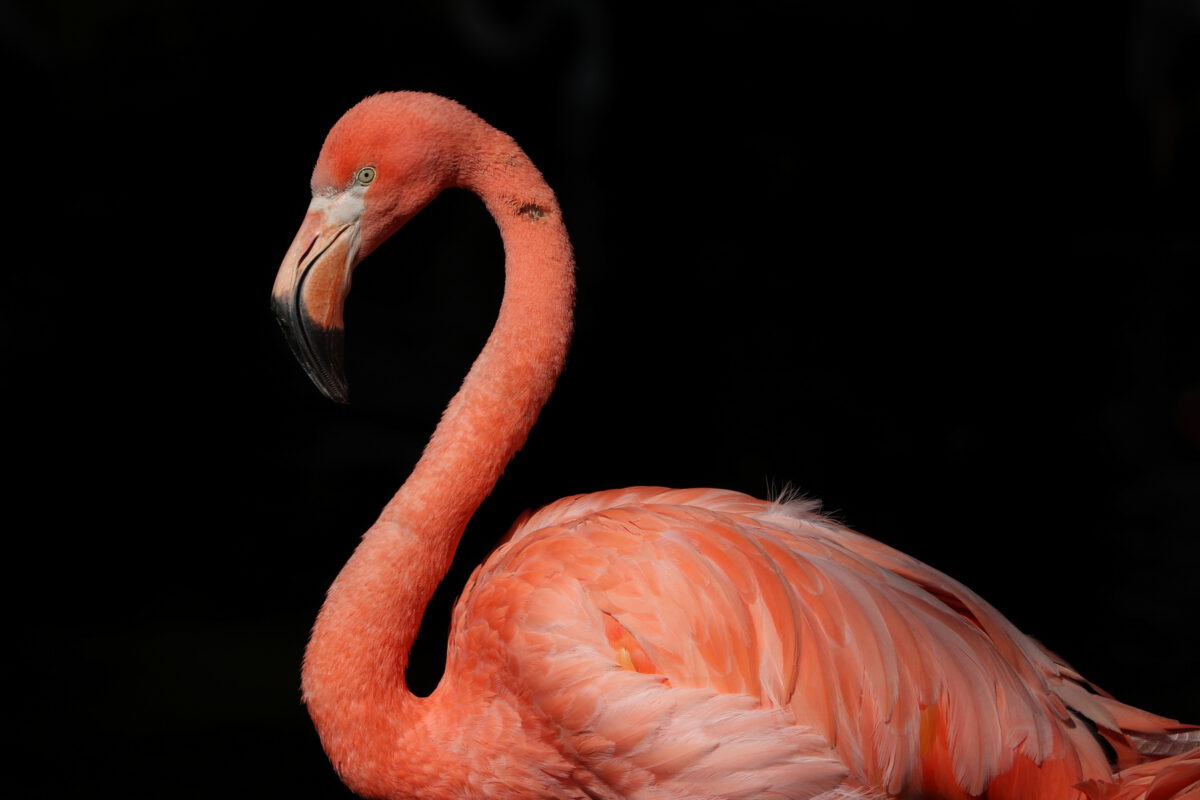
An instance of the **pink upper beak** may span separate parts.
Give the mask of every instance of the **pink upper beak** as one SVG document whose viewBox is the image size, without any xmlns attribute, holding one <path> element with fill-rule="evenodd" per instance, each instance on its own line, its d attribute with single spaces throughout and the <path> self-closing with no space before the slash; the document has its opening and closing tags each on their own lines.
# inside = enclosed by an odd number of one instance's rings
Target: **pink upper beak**
<svg viewBox="0 0 1200 800">
<path fill-rule="evenodd" d="M 294 355 L 317 386 L 328 398 L 341 403 L 349 402 L 344 372 L 344 302 L 350 288 L 350 276 L 357 247 L 357 221 L 330 221 L 330 202 L 324 198 L 315 198 L 279 269 L 272 293 L 272 305 Z"/>
</svg>

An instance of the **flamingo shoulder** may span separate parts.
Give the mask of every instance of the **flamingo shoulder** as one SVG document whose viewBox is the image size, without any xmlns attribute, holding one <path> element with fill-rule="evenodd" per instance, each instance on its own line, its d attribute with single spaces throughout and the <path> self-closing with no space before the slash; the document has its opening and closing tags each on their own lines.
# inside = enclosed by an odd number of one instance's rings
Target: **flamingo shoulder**
<svg viewBox="0 0 1200 800">
<path fill-rule="evenodd" d="M 740 675 L 749 664 L 738 629 L 720 621 L 727 607 L 743 606 L 731 596 L 713 600 L 698 614 L 684 610 L 701 600 L 712 568 L 679 531 L 715 521 L 715 512 L 679 501 L 704 497 L 704 492 L 639 489 L 566 499 L 532 515 L 472 577 L 457 608 L 451 640 L 451 659 L 487 651 L 506 679 L 493 689 L 532 718 L 525 723 L 530 729 L 551 723 L 560 753 L 581 771 L 569 779 L 586 784 L 596 796 L 663 798 L 720 797 L 812 797 L 838 786 L 847 772 L 823 738 L 809 726 L 799 724 L 787 705 L 763 702 Z M 753 510 L 756 500 L 734 493 L 712 492 L 709 496 L 728 509 Z M 708 643 L 702 648 L 674 646 L 676 638 Z M 648 496 L 671 503 L 642 503 Z M 738 624 L 754 624 L 746 613 Z"/>
</svg>

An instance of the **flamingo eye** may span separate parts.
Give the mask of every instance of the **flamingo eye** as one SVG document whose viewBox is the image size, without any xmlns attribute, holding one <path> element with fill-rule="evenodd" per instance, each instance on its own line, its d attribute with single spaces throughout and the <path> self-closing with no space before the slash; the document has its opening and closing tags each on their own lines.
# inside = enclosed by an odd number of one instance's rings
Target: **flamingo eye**
<svg viewBox="0 0 1200 800">
<path fill-rule="evenodd" d="M 359 169 L 355 175 L 355 181 L 361 185 L 368 185 L 373 182 L 376 176 L 376 169 L 373 167 L 367 166 Z"/>
</svg>

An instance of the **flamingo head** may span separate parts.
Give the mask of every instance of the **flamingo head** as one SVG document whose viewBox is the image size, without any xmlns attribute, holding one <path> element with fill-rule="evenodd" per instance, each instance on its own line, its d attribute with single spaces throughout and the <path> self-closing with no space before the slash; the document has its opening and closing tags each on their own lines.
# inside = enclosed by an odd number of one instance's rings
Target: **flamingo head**
<svg viewBox="0 0 1200 800">
<path fill-rule="evenodd" d="M 462 138 L 470 127 L 463 115 L 474 116 L 459 104 L 430 94 L 398 92 L 370 96 L 348 111 L 329 132 L 312 175 L 312 202 L 279 270 L 272 293 L 272 305 L 293 352 L 317 387 L 330 399 L 344 403 L 349 401 L 344 371 L 344 305 L 354 267 L 446 187 L 456 184 L 461 165 Z"/>
</svg>

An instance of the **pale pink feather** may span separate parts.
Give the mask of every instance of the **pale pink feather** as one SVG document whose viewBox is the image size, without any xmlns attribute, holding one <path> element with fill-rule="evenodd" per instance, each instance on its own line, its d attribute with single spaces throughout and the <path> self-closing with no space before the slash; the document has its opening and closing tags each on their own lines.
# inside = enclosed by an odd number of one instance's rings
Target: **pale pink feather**
<svg viewBox="0 0 1200 800">
<path fill-rule="evenodd" d="M 786 774 L 803 798 L 843 772 L 850 785 L 879 787 L 891 793 L 935 792 L 954 784 L 967 795 L 981 795 L 994 779 L 1012 770 L 1017 753 L 1035 765 L 1056 762 L 1077 782 L 1111 775 L 1102 747 L 1067 705 L 1097 710 L 1098 724 L 1120 731 L 1073 674 L 966 588 L 936 570 L 802 508 L 786 513 L 767 502 L 729 491 L 637 488 L 566 498 L 531 515 L 471 580 L 455 615 L 456 630 L 485 626 L 505 651 L 537 704 L 559 723 L 565 742 L 586 736 L 579 756 L 596 760 L 596 773 L 629 781 L 618 790 L 635 797 L 641 785 L 636 768 L 650 769 L 663 796 L 694 797 L 697 772 L 711 785 L 710 749 L 742 741 L 759 725 L 755 740 L 770 741 L 787 724 L 802 732 L 809 780 L 800 782 L 798 762 L 754 763 L 756 775 Z M 613 647 L 605 638 L 602 614 L 611 616 L 638 642 L 656 668 L 649 677 L 617 667 Z M 713 710 L 687 692 L 708 690 L 708 696 L 753 698 L 755 708 L 783 713 L 758 719 L 729 709 Z M 944 738 L 953 774 L 947 777 L 925 757 L 938 737 Z M 619 769 L 608 763 L 616 757 L 628 762 Z"/>
</svg>

